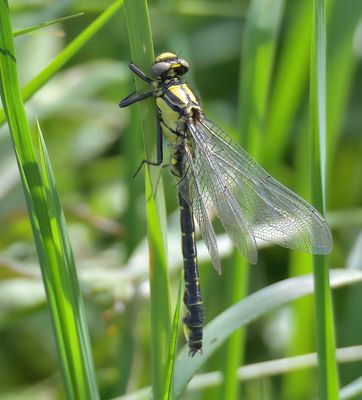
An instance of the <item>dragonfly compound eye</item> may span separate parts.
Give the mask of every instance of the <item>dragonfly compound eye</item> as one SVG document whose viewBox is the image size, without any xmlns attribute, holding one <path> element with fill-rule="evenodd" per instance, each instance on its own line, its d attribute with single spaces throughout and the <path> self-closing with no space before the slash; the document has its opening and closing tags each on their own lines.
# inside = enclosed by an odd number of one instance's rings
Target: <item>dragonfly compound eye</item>
<svg viewBox="0 0 362 400">
<path fill-rule="evenodd" d="M 171 66 L 169 62 L 156 62 L 156 63 L 152 65 L 151 71 L 152 73 L 155 77 L 159 77 L 165 73 L 170 70 Z"/>
<path fill-rule="evenodd" d="M 172 72 L 173 73 L 169 75 L 176 76 L 180 76 L 184 74 L 188 71 L 189 66 L 187 62 L 185 60 L 181 59 L 176 59 L 172 64 L 170 68 L 170 69 Z"/>
<path fill-rule="evenodd" d="M 189 65 L 187 61 L 183 59 L 179 59 L 178 61 L 182 68 L 181 67 L 182 71 L 182 74 L 186 73 L 189 69 Z"/>
</svg>

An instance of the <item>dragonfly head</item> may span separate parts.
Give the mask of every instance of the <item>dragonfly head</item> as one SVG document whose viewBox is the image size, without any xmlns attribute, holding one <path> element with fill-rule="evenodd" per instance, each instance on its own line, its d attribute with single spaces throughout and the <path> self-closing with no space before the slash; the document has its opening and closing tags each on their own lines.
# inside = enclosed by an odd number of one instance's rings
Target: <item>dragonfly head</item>
<svg viewBox="0 0 362 400">
<path fill-rule="evenodd" d="M 178 77 L 184 74 L 188 71 L 189 67 L 188 63 L 183 59 L 179 58 L 174 54 L 169 52 L 165 52 L 156 57 L 155 62 L 152 67 L 151 70 L 152 73 L 157 79 L 162 80 L 170 78 Z"/>
</svg>

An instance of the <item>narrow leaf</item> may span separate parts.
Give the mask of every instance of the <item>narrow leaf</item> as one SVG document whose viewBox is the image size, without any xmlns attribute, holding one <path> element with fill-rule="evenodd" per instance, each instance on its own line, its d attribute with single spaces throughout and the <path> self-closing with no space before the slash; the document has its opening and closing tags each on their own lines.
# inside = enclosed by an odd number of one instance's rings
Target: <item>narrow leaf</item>
<svg viewBox="0 0 362 400">
<path fill-rule="evenodd" d="M 78 283 L 71 249 L 65 226 L 64 218 L 55 186 L 54 179 L 44 144 L 39 130 L 40 155 L 41 159 L 40 166 L 37 160 L 28 125 L 19 87 L 16 62 L 16 58 L 8 5 L 6 0 L 0 0 L 0 90 L 1 98 L 6 114 L 21 177 L 39 260 L 53 324 L 62 374 L 67 398 L 74 399 L 98 399 L 98 394 L 83 306 Z"/>
<path fill-rule="evenodd" d="M 243 325 L 248 324 L 267 312 L 272 310 L 300 297 L 312 293 L 314 286 L 312 275 L 307 275 L 290 278 L 269 286 L 254 293 L 225 311 L 213 320 L 205 327 L 204 334 L 204 348 L 202 356 L 189 358 L 187 346 L 184 347 L 176 362 L 174 384 L 174 395 L 176 399 L 180 398 L 188 382 L 201 367 L 205 364 L 208 359 L 236 329 Z M 358 271 L 346 270 L 332 270 L 330 273 L 331 286 L 338 287 L 362 281 L 362 273 Z"/>
<path fill-rule="evenodd" d="M 326 174 L 326 25 L 325 0 L 314 0 L 314 22 L 312 36 L 310 86 L 310 119 L 311 153 L 310 167 L 311 171 L 311 186 L 312 204 L 323 214 L 325 210 L 326 188 L 325 180 Z M 338 392 L 339 388 L 337 367 L 335 355 L 335 337 L 333 312 L 331 292 L 329 284 L 329 270 L 326 256 L 313 255 L 313 267 L 315 283 L 315 310 L 317 349 L 319 364 L 319 392 L 321 400 L 327 400 L 338 399 Z"/>
<path fill-rule="evenodd" d="M 55 24 L 63 22 L 70 19 L 78 17 L 84 15 L 83 11 L 82 13 L 79 13 L 63 17 L 45 22 L 14 32 L 14 37 L 17 37 L 37 30 Z"/>
<path fill-rule="evenodd" d="M 149 261 L 151 317 L 151 346 L 152 368 L 152 382 L 154 398 L 161 399 L 164 392 L 167 348 L 171 330 L 171 317 L 167 260 L 166 227 L 166 211 L 163 190 L 163 185 L 160 168 L 146 166 L 145 170 L 148 244 L 149 248 Z M 134 63 L 147 74 L 154 60 L 153 46 L 147 4 L 146 0 L 125 0 L 125 12 L 131 52 L 131 58 Z M 145 151 L 145 158 L 149 160 L 156 160 L 156 112 L 154 103 L 151 98 L 138 103 L 139 115 L 141 122 Z M 137 91 L 150 90 L 149 86 L 136 76 L 135 83 Z"/>
<path fill-rule="evenodd" d="M 21 92 L 24 103 L 35 93 L 63 67 L 74 55 L 78 53 L 81 48 L 96 34 L 115 13 L 123 4 L 123 0 L 116 0 L 113 4 L 106 9 L 102 14 L 81 33 L 45 68 L 23 88 Z M 4 123 L 6 119 L 4 111 L 0 109 L 0 126 Z"/>
<path fill-rule="evenodd" d="M 169 351 L 166 379 L 165 386 L 165 390 L 163 398 L 165 400 L 172 400 L 172 381 L 176 356 L 177 342 L 178 333 L 179 329 L 180 315 L 181 305 L 182 299 L 183 275 L 181 274 L 176 303 L 176 307 L 175 309 L 172 327 L 172 334 L 170 342 Z"/>
</svg>

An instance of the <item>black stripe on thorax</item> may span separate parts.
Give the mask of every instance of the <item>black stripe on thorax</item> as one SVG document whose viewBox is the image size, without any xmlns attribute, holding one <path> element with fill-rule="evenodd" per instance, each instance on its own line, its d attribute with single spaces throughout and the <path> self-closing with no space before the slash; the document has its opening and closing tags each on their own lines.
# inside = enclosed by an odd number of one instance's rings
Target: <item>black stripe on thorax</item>
<svg viewBox="0 0 362 400">
<path fill-rule="evenodd" d="M 189 95 L 183 88 L 184 82 L 178 79 L 179 80 L 174 80 L 164 84 L 162 83 L 161 82 L 160 86 L 163 90 L 163 98 L 169 107 L 173 109 L 174 111 L 179 112 L 180 110 L 190 106 L 190 105 L 194 105 L 198 106 L 198 104 L 195 104 L 191 99 Z M 179 90 L 182 90 L 188 100 L 186 104 L 176 95 L 168 89 L 174 86 L 180 86 Z"/>
<path fill-rule="evenodd" d="M 170 107 L 170 108 L 181 116 L 181 112 L 184 107 L 183 108 L 183 104 L 179 105 L 175 105 L 165 94 L 162 98 L 164 100 L 168 107 Z"/>
</svg>

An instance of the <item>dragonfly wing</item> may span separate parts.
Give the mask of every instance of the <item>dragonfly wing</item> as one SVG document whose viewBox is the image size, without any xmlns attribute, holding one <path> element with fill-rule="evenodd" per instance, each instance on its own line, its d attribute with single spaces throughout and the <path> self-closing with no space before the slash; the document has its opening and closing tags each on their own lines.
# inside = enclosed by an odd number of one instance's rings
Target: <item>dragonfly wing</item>
<svg viewBox="0 0 362 400">
<path fill-rule="evenodd" d="M 328 226 L 323 218 L 316 209 L 300 197 L 273 178 L 264 170 L 228 135 L 210 120 L 197 121 L 197 131 L 202 131 L 212 144 L 211 149 L 212 157 L 220 170 L 224 180 L 253 227 L 255 236 L 260 238 L 294 250 L 318 254 L 328 254 L 332 247 L 332 237 Z"/>
<path fill-rule="evenodd" d="M 184 198 L 191 206 L 195 217 L 197 221 L 204 241 L 211 257 L 212 262 L 217 272 L 221 274 L 221 265 L 216 238 L 215 235 L 210 218 L 205 205 L 204 198 L 197 175 L 195 173 L 195 169 L 191 154 L 186 146 L 182 162 L 182 177 L 178 184 L 178 190 Z"/>
<path fill-rule="evenodd" d="M 225 230 L 237 248 L 251 263 L 255 264 L 257 260 L 257 252 L 256 243 L 252 228 L 246 218 L 244 213 L 230 189 L 222 170 L 213 154 L 213 143 L 210 137 L 202 127 L 202 125 L 197 124 L 188 124 L 188 136 L 186 140 L 186 146 L 192 159 L 192 164 L 193 174 L 198 182 L 199 192 L 207 209 L 211 213 L 215 213 L 220 220 Z"/>
</svg>

